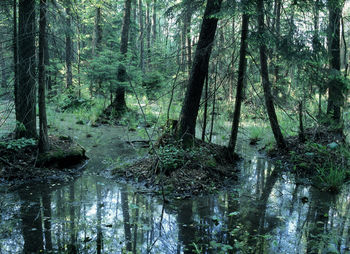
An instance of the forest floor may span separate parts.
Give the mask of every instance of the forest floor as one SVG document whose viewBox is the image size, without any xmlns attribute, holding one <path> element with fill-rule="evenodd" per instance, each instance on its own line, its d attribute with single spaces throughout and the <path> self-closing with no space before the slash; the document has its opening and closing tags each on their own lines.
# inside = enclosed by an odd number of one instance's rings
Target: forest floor
<svg viewBox="0 0 350 254">
<path fill-rule="evenodd" d="M 180 199 L 189 198 L 193 196 L 211 193 L 219 190 L 227 186 L 237 180 L 238 176 L 238 171 L 236 165 L 239 160 L 239 155 L 228 156 L 227 148 L 215 144 L 211 144 L 196 140 L 193 147 L 185 149 L 178 143 L 173 140 L 164 143 L 160 146 L 156 144 L 156 147 L 150 155 L 139 160 L 129 165 L 121 165 L 113 170 L 113 175 L 117 178 L 121 177 L 129 181 L 135 181 L 141 183 L 147 188 L 162 195 L 165 200 L 174 199 L 172 198 Z"/>
<path fill-rule="evenodd" d="M 346 143 L 344 135 L 330 131 L 324 127 L 319 127 L 305 130 L 304 138 L 302 139 L 297 136 L 286 138 L 288 149 L 282 150 L 275 148 L 268 152 L 268 155 L 273 158 L 280 161 L 287 162 L 291 171 L 295 173 L 298 177 L 310 179 L 311 184 L 323 191 L 335 193 L 340 192 L 342 185 L 350 180 L 350 146 Z"/>
<path fill-rule="evenodd" d="M 48 181 L 57 182 L 68 181 L 79 175 L 82 172 L 84 163 L 87 159 L 84 148 L 72 141 L 72 139 L 66 136 L 49 136 L 51 147 L 49 151 L 43 154 L 39 154 L 37 145 L 35 139 L 20 139 L 16 140 L 9 138 L 4 138 L 0 140 L 0 182 L 7 184 L 13 188 L 15 188 L 23 184 Z"/>
</svg>

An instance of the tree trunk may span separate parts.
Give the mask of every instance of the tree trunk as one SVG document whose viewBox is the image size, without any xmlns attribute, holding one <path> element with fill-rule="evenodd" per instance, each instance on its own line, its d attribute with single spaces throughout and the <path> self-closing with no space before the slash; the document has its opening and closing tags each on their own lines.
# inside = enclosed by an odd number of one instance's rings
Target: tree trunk
<svg viewBox="0 0 350 254">
<path fill-rule="evenodd" d="M 248 42 L 247 41 L 249 25 L 249 15 L 244 11 L 242 18 L 241 44 L 240 47 L 240 55 L 238 75 L 237 88 L 236 92 L 235 107 L 232 126 L 231 134 L 228 147 L 231 153 L 233 153 L 235 149 L 238 134 L 239 122 L 240 118 L 241 106 L 243 100 L 244 86 L 244 80 L 246 72 L 247 64 L 247 60 L 246 58 Z"/>
<path fill-rule="evenodd" d="M 328 0 L 329 16 L 329 55 L 329 59 L 330 69 L 340 72 L 340 28 L 341 8 L 341 4 L 339 0 Z M 328 91 L 329 93 L 327 110 L 327 114 L 331 116 L 336 123 L 340 123 L 341 117 L 341 108 L 343 104 L 343 100 L 342 89 L 338 81 L 332 80 L 329 84 Z"/>
<path fill-rule="evenodd" d="M 186 44 L 187 50 L 187 62 L 189 75 L 190 75 L 192 64 L 192 51 L 191 32 L 191 24 L 192 12 L 191 1 L 187 1 L 186 6 L 185 21 L 184 19 L 185 29 L 185 37 L 187 45 Z"/>
<path fill-rule="evenodd" d="M 65 40 L 66 46 L 66 88 L 71 88 L 72 86 L 73 81 L 71 80 L 73 79 L 72 74 L 72 54 L 73 56 L 72 49 L 72 40 L 71 36 L 72 32 L 71 27 L 71 10 L 69 4 L 70 3 L 67 3 L 68 5 L 66 9 L 66 16 L 67 14 L 66 23 L 67 27 L 66 36 L 66 42 Z"/>
<path fill-rule="evenodd" d="M 0 53 L 1 69 L 1 73 L 2 71 L 1 78 L 1 87 L 5 89 L 7 88 L 7 79 L 8 79 L 6 67 L 5 60 L 3 52 L 4 52 L 4 48 L 3 43 L 0 43 Z"/>
<path fill-rule="evenodd" d="M 151 54 L 151 26 L 150 9 L 150 4 L 147 0 L 146 3 L 146 23 L 147 21 L 146 29 L 146 33 L 147 51 L 147 69 L 150 70 Z"/>
<path fill-rule="evenodd" d="M 46 103 L 45 101 L 46 97 L 46 85 L 45 81 L 46 77 L 45 68 L 45 55 L 44 57 L 45 50 L 45 46 L 47 38 L 46 35 L 46 0 L 40 0 L 40 9 L 39 32 L 39 57 L 38 76 L 38 80 L 39 88 L 38 92 L 39 114 L 39 126 L 40 124 L 39 133 L 39 150 L 41 153 L 45 152 L 49 150 L 48 130 L 47 126 Z"/>
<path fill-rule="evenodd" d="M 145 73 L 145 69 L 144 52 L 144 24 L 143 13 L 143 9 L 142 0 L 139 0 L 139 16 L 140 34 L 139 38 L 140 42 L 140 67 L 143 73 L 144 71 Z"/>
<path fill-rule="evenodd" d="M 97 7 L 96 10 L 95 23 L 94 36 L 93 41 L 93 45 L 92 52 L 93 56 L 97 56 L 99 52 L 101 49 L 102 36 L 101 19 L 101 7 Z"/>
<path fill-rule="evenodd" d="M 123 25 L 122 29 L 121 40 L 120 51 L 122 55 L 122 61 L 126 60 L 126 55 L 128 50 L 129 30 L 130 26 L 131 4 L 131 0 L 125 0 L 125 11 L 123 21 Z M 116 96 L 112 104 L 112 107 L 116 110 L 117 114 L 117 115 L 123 113 L 127 109 L 125 97 L 125 88 L 122 84 L 117 87 L 116 92 Z M 118 65 L 117 80 L 119 83 L 123 83 L 127 81 L 127 76 L 126 69 L 123 62 Z"/>
<path fill-rule="evenodd" d="M 153 22 L 152 27 L 153 27 L 152 31 L 153 29 L 152 40 L 153 44 L 155 44 L 157 37 L 157 0 L 153 0 Z"/>
<path fill-rule="evenodd" d="M 201 96 L 203 88 L 205 76 L 208 71 L 209 60 L 217 26 L 218 18 L 214 15 L 220 11 L 222 0 L 207 0 L 207 5 L 205 10 L 199 38 L 194 60 L 188 85 L 179 120 L 179 126 L 177 136 L 179 139 L 183 139 L 185 145 L 190 145 L 191 141 L 195 138 L 195 129 Z"/>
<path fill-rule="evenodd" d="M 209 83 L 208 79 L 209 77 L 208 72 L 205 78 L 205 89 L 204 94 L 205 92 L 204 99 L 204 107 L 203 120 L 202 137 L 202 141 L 205 141 L 205 137 L 207 124 L 208 106 L 208 95 Z"/>
<path fill-rule="evenodd" d="M 35 75 L 35 4 L 35 0 L 19 0 L 19 15 L 18 48 L 19 63 L 18 68 L 19 75 L 18 86 L 20 86 L 17 90 L 18 96 L 17 100 L 18 106 L 18 111 L 16 115 L 17 119 L 16 137 L 19 138 L 23 137 L 30 138 L 37 138 L 36 125 L 36 120 Z"/>
<path fill-rule="evenodd" d="M 285 148 L 286 146 L 283 136 L 281 132 L 277 117 L 275 110 L 273 99 L 271 92 L 271 84 L 269 80 L 268 68 L 267 63 L 267 51 L 266 46 L 262 39 L 265 32 L 264 17 L 264 0 L 257 0 L 258 26 L 258 33 L 261 37 L 260 38 L 260 44 L 259 48 L 260 54 L 261 74 L 262 82 L 264 93 L 266 108 L 273 133 L 278 147 L 281 148 Z"/>
<path fill-rule="evenodd" d="M 18 78 L 19 80 L 18 73 L 18 44 L 17 25 L 17 0 L 13 0 L 13 51 L 14 79 L 14 90 L 15 104 L 15 108 L 16 120 L 20 119 L 19 118 L 18 111 L 19 113 L 19 103 L 18 96 L 19 98 L 18 91 Z"/>
</svg>

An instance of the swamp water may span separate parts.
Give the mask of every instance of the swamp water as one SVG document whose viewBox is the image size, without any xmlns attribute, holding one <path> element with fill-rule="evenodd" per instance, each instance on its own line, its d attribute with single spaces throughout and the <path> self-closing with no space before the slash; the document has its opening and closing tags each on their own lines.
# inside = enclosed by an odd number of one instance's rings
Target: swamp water
<svg viewBox="0 0 350 254">
<path fill-rule="evenodd" d="M 95 129 L 76 126 L 75 128 L 67 128 L 76 139 L 86 147 L 90 159 L 82 176 L 65 184 L 39 184 L 11 192 L 2 189 L 0 200 L 0 253 L 150 253 L 317 253 L 349 253 L 350 229 L 349 225 L 350 187 L 346 185 L 338 196 L 324 194 L 288 174 L 280 173 L 280 169 L 250 147 L 241 147 L 241 153 L 245 157 L 240 166 L 242 170 L 239 181 L 231 188 L 216 194 L 163 204 L 162 199 L 148 194 L 136 189 L 130 184 L 116 182 L 98 174 L 102 170 L 109 167 L 110 158 L 119 157 L 121 161 L 129 160 L 138 156 L 137 152 L 129 145 L 122 129 L 101 126 Z M 86 138 L 86 132 L 93 133 L 93 139 Z"/>
</svg>

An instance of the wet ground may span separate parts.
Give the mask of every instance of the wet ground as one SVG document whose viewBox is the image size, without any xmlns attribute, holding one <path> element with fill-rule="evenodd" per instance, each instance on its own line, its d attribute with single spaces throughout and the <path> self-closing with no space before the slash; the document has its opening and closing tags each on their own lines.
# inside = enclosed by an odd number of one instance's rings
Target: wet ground
<svg viewBox="0 0 350 254">
<path fill-rule="evenodd" d="M 77 125 L 64 120 L 60 122 L 59 133 L 72 136 L 87 149 L 87 154 L 90 158 L 85 172 L 81 177 L 65 185 L 58 184 L 29 186 L 15 192 L 7 192 L 5 187 L 1 189 L 0 204 L 0 253 L 128 253 L 211 253 L 350 253 L 350 208 L 350 190 L 349 186 L 343 188 L 341 194 L 334 196 L 323 193 L 306 184 L 303 179 L 296 179 L 291 175 L 282 172 L 283 164 L 271 162 L 253 148 L 241 144 L 240 153 L 245 157 L 241 165 L 242 172 L 239 181 L 234 185 L 216 194 L 163 204 L 163 200 L 125 183 L 117 183 L 99 172 L 118 163 L 136 158 L 142 154 L 137 147 L 134 148 L 125 141 L 141 139 L 134 133 L 128 133 L 126 128 L 101 126 L 97 128 Z"/>
</svg>

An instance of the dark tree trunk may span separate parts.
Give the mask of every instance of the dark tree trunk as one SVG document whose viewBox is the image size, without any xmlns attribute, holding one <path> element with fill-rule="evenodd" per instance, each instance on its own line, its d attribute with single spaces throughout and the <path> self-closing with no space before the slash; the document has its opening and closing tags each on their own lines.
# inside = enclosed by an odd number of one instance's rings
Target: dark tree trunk
<svg viewBox="0 0 350 254">
<path fill-rule="evenodd" d="M 93 47 L 92 50 L 93 50 L 92 54 L 96 57 L 101 49 L 102 35 L 101 18 L 101 7 L 97 7 L 96 10 L 95 22 L 94 37 Z"/>
<path fill-rule="evenodd" d="M 146 34 L 147 52 L 147 69 L 150 70 L 151 52 L 151 29 L 152 23 L 151 25 L 150 8 L 150 4 L 147 0 L 146 3 L 146 23 L 147 21 L 146 30 Z"/>
<path fill-rule="evenodd" d="M 122 60 L 125 60 L 128 49 L 129 32 L 130 26 L 131 4 L 131 0 L 125 0 L 125 10 L 124 14 L 122 32 L 121 36 L 121 40 L 120 51 L 122 55 Z M 116 110 L 117 114 L 123 113 L 127 109 L 125 97 L 125 88 L 123 85 L 119 85 L 116 90 L 116 94 L 114 102 L 112 103 L 112 107 Z M 123 83 L 127 81 L 127 76 L 126 69 L 123 63 L 122 63 L 118 65 L 117 79 L 119 83 Z"/>
<path fill-rule="evenodd" d="M 271 127 L 278 147 L 281 148 L 285 148 L 286 146 L 283 136 L 281 132 L 277 117 L 275 110 L 273 99 L 271 92 L 271 84 L 269 80 L 268 68 L 267 63 L 267 51 L 266 46 L 262 39 L 265 32 L 264 17 L 264 0 L 257 0 L 258 26 L 258 33 L 261 37 L 260 38 L 260 47 L 259 45 L 260 54 L 261 74 L 265 100 L 266 108 L 268 115 Z"/>
<path fill-rule="evenodd" d="M 139 0 L 139 16 L 140 34 L 139 38 L 140 42 L 140 67 L 143 73 L 145 70 L 144 51 L 144 24 L 143 13 L 143 9 L 142 0 Z"/>
<path fill-rule="evenodd" d="M 71 16 L 71 12 L 70 5 L 71 4 L 67 3 L 68 5 L 66 9 L 66 16 L 67 14 L 66 23 L 67 27 L 66 36 L 66 42 L 65 40 L 66 46 L 66 88 L 71 88 L 73 83 L 72 68 L 72 54 L 73 56 L 72 47 L 72 41 Z"/>
<path fill-rule="evenodd" d="M 205 76 L 208 71 L 209 60 L 217 26 L 218 18 L 214 15 L 220 11 L 222 0 L 207 0 L 207 4 L 204 15 L 197 47 L 189 81 L 179 120 L 179 126 L 177 136 L 180 140 L 182 138 L 185 144 L 189 143 L 195 138 L 195 129 L 201 96 L 203 88 Z"/>
<path fill-rule="evenodd" d="M 46 35 L 46 0 L 40 0 L 40 10 L 39 33 L 39 55 L 38 78 L 39 88 L 38 92 L 39 114 L 39 126 L 40 124 L 39 133 L 39 151 L 43 153 L 49 150 L 48 130 L 47 126 L 46 103 L 45 101 L 46 97 L 46 85 L 45 81 L 46 77 L 45 68 L 45 55 L 44 57 L 45 50 L 45 46 L 47 38 Z"/>
<path fill-rule="evenodd" d="M 278 39 L 279 39 L 280 33 L 280 25 L 281 7 L 281 0 L 275 0 L 275 16 L 276 14 L 275 21 L 275 32 Z M 276 52 L 274 52 L 275 57 L 274 58 L 275 61 L 274 66 L 274 80 L 276 85 L 279 81 L 279 60 L 278 53 Z"/>
<path fill-rule="evenodd" d="M 15 108 L 16 120 L 20 119 L 19 118 L 18 111 L 19 113 L 19 103 L 18 96 L 19 98 L 18 91 L 18 78 L 19 80 L 18 73 L 18 53 L 17 24 L 17 0 L 13 0 L 13 50 L 14 78 L 14 90 L 15 104 Z"/>
<path fill-rule="evenodd" d="M 36 96 L 35 81 L 35 8 L 35 0 L 19 0 L 19 17 L 18 50 L 19 63 L 18 68 L 19 75 L 18 86 L 20 86 L 17 90 L 18 97 L 17 99 L 18 107 L 15 107 L 19 110 L 16 115 L 17 119 L 16 120 L 19 124 L 16 129 L 16 135 L 18 138 L 22 137 L 33 138 L 37 138 L 36 125 L 36 101 L 35 94 Z"/>
<path fill-rule="evenodd" d="M 205 79 L 205 80 L 204 103 L 203 123 L 202 134 L 202 141 L 205 141 L 205 137 L 207 124 L 208 106 L 208 95 L 209 83 L 208 79 L 209 77 L 208 72 Z"/>
<path fill-rule="evenodd" d="M 153 30 L 152 28 L 153 32 L 152 37 L 153 45 L 156 41 L 157 37 L 157 0 L 153 0 L 153 25 L 152 23 Z"/>
<path fill-rule="evenodd" d="M 3 43 L 0 43 L 0 53 L 1 69 L 1 73 L 2 71 L 1 78 L 1 87 L 5 89 L 7 88 L 7 83 L 8 77 L 7 73 L 5 60 L 4 55 L 3 53 L 4 49 Z"/>
<path fill-rule="evenodd" d="M 190 75 L 192 64 L 192 51 L 191 32 L 191 28 L 192 10 L 191 1 L 187 1 L 186 6 L 186 10 L 184 23 L 185 31 L 185 38 L 187 45 L 187 59 L 188 71 Z"/>
<path fill-rule="evenodd" d="M 329 59 L 330 68 L 340 72 L 340 28 L 341 8 L 341 4 L 339 0 L 328 0 L 329 14 L 329 49 L 330 61 Z M 327 114 L 332 116 L 333 120 L 340 124 L 341 116 L 341 109 L 343 102 L 342 88 L 339 83 L 334 80 L 329 83 L 328 93 L 329 92 L 327 111 Z"/>
<path fill-rule="evenodd" d="M 241 45 L 240 46 L 240 55 L 238 75 L 237 88 L 236 92 L 235 107 L 232 126 L 231 134 L 228 147 L 231 153 L 233 153 L 235 149 L 238 134 L 239 122 L 240 118 L 241 106 L 243 100 L 244 88 L 244 81 L 246 72 L 247 62 L 246 56 L 248 43 L 247 41 L 249 25 L 249 15 L 245 12 L 242 17 Z"/>
</svg>

